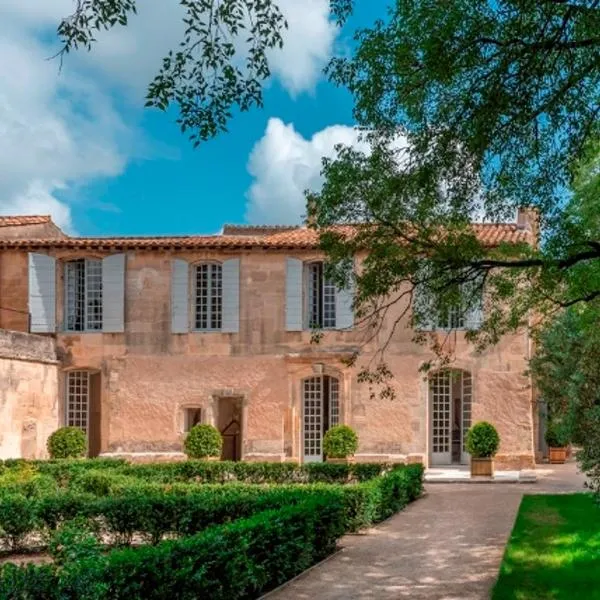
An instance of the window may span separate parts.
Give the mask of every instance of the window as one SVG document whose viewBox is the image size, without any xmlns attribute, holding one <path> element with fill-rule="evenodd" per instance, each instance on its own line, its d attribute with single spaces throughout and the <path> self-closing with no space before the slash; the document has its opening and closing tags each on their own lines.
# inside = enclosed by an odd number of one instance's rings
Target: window
<svg viewBox="0 0 600 600">
<path fill-rule="evenodd" d="M 338 425 L 340 421 L 339 390 L 339 383 L 338 379 L 326 375 L 308 378 L 303 381 L 303 449 L 305 462 L 320 461 L 323 457 L 322 442 L 324 434 L 332 427 Z"/>
<path fill-rule="evenodd" d="M 222 268 L 221 264 L 215 263 L 207 263 L 205 264 L 197 265 L 195 271 L 195 283 L 196 287 L 195 304 L 195 329 L 200 330 L 220 330 L 222 327 Z"/>
<path fill-rule="evenodd" d="M 65 421 L 67 426 L 79 427 L 87 436 L 88 431 L 88 427 L 90 396 L 90 374 L 86 371 L 72 371 L 67 374 L 66 407 L 66 416 Z"/>
<path fill-rule="evenodd" d="M 192 407 L 184 409 L 184 431 L 188 432 L 196 425 L 202 423 L 202 409 L 197 407 Z"/>
<path fill-rule="evenodd" d="M 439 314 L 436 326 L 437 329 L 465 329 L 465 316 L 464 312 L 460 306 L 452 306 Z"/>
<path fill-rule="evenodd" d="M 307 264 L 308 292 L 308 326 L 315 329 L 336 327 L 336 289 L 335 284 L 326 278 L 324 270 L 324 265 L 321 261 Z"/>
<path fill-rule="evenodd" d="M 71 331 L 98 331 L 102 329 L 102 260 L 83 259 L 69 262 L 65 264 L 65 286 L 66 330 Z"/>
</svg>

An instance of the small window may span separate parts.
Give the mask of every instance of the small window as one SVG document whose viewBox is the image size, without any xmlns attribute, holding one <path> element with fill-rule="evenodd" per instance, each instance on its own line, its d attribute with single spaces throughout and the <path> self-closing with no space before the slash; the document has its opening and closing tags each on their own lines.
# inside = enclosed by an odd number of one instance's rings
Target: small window
<svg viewBox="0 0 600 600">
<path fill-rule="evenodd" d="M 88 430 L 90 396 L 90 375 L 88 371 L 72 371 L 67 374 L 67 380 L 65 421 L 67 426 L 77 427 L 83 430 L 87 436 Z"/>
<path fill-rule="evenodd" d="M 307 278 L 308 288 L 307 292 L 308 324 L 308 328 L 319 329 L 336 328 L 336 289 L 335 284 L 325 277 L 324 265 L 321 261 L 307 264 Z"/>
<path fill-rule="evenodd" d="M 200 330 L 220 330 L 222 327 L 222 268 L 221 264 L 213 263 L 208 263 L 195 266 L 195 286 L 196 290 L 195 299 L 195 329 Z"/>
<path fill-rule="evenodd" d="M 102 330 L 103 303 L 102 290 L 102 260 L 81 259 L 65 263 L 65 323 L 67 331 L 95 331 Z"/>
<path fill-rule="evenodd" d="M 191 408 L 186 408 L 184 411 L 184 431 L 188 432 L 196 425 L 202 423 L 202 408 L 193 407 Z"/>
</svg>

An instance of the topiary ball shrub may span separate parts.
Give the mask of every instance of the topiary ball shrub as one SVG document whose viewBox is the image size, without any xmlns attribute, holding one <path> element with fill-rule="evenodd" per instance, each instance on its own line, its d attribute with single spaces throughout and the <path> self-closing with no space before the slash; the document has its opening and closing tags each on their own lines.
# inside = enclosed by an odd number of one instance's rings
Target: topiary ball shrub
<svg viewBox="0 0 600 600">
<path fill-rule="evenodd" d="M 483 421 L 475 424 L 468 430 L 466 438 L 466 448 L 468 453 L 475 458 L 489 458 L 494 456 L 498 450 L 500 442 L 500 437 L 495 427 L 488 422 Z"/>
<path fill-rule="evenodd" d="M 47 442 L 47 449 L 52 459 L 58 459 L 79 458 L 85 456 L 87 449 L 87 439 L 85 434 L 79 427 L 62 427 L 51 434 Z"/>
<path fill-rule="evenodd" d="M 327 457 L 332 458 L 346 458 L 354 455 L 358 447 L 358 437 L 353 429 L 346 425 L 338 425 L 329 429 L 326 433 L 323 439 L 323 449 Z"/>
<path fill-rule="evenodd" d="M 570 437 L 566 428 L 562 423 L 549 421 L 544 435 L 547 445 L 552 448 L 564 448 L 570 444 Z"/>
<path fill-rule="evenodd" d="M 221 434 L 214 426 L 207 424 L 198 424 L 191 429 L 185 439 L 184 448 L 188 458 L 200 459 L 210 457 L 220 457 L 223 441 Z"/>
</svg>

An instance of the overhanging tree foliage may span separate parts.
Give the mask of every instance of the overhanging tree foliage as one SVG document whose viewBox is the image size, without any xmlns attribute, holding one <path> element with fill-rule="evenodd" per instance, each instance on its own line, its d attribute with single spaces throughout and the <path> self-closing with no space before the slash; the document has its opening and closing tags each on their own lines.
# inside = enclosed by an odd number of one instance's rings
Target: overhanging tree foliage
<svg viewBox="0 0 600 600">
<path fill-rule="evenodd" d="M 600 0 L 456 0 L 441 3 L 422 0 L 389 0 L 387 17 L 356 33 L 354 53 L 348 58 L 333 59 L 327 71 L 331 80 L 354 94 L 356 122 L 372 145 L 370 154 L 340 147 L 338 158 L 324 162 L 325 183 L 321 192 L 309 196 L 309 208 L 339 280 L 347 279 L 352 255 L 366 248 L 370 251 L 358 279 L 357 311 L 375 333 L 390 307 L 401 304 L 417 328 L 430 317 L 432 306 L 409 312 L 415 292 L 434 298 L 435 313 L 458 308 L 466 314 L 479 300 L 481 288 L 486 287 L 486 319 L 481 330 L 470 335 L 482 345 L 495 342 L 501 334 L 526 322 L 533 309 L 540 320 L 558 308 L 595 298 L 600 292 L 600 281 L 594 278 L 573 284 L 600 255 L 600 238 L 588 230 L 586 219 L 568 212 L 574 187 L 589 197 L 586 206 L 595 215 L 594 182 L 589 177 L 597 160 L 600 46 Z M 275 0 L 179 0 L 186 13 L 186 33 L 179 49 L 168 55 L 148 92 L 148 104 L 163 109 L 175 102 L 181 127 L 197 143 L 224 130 L 235 106 L 243 110 L 262 104 L 261 85 L 269 75 L 268 51 L 281 45 L 285 22 Z M 125 23 L 135 12 L 135 0 L 77 0 L 75 13 L 59 25 L 64 53 L 80 46 L 91 48 L 96 31 Z M 481 243 L 470 223 L 474 215 L 492 220 L 512 219 L 515 206 L 536 207 L 544 233 L 540 246 L 506 244 L 492 249 Z M 331 7 L 341 24 L 352 10 L 353 0 L 331 0 Z M 358 223 L 350 237 L 330 230 L 341 223 Z"/>
</svg>

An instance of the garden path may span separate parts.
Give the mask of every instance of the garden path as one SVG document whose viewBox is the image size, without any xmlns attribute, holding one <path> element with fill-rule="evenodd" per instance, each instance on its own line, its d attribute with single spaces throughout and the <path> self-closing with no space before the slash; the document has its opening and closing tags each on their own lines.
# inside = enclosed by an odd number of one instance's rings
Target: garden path
<svg viewBox="0 0 600 600">
<path fill-rule="evenodd" d="M 512 528 L 522 495 L 526 493 L 557 493 L 583 490 L 584 480 L 573 462 L 560 466 L 540 465 L 538 472 L 539 481 L 534 484 L 426 484 L 426 495 L 395 516 L 364 534 L 344 537 L 341 544 L 343 549 L 331 558 L 278 590 L 266 596 L 270 600 L 380 600 L 397 600 L 402 598 L 436 600 L 477 600 L 487 598 L 496 579 L 505 546 Z"/>
</svg>

